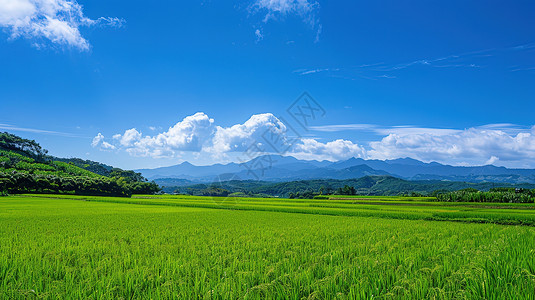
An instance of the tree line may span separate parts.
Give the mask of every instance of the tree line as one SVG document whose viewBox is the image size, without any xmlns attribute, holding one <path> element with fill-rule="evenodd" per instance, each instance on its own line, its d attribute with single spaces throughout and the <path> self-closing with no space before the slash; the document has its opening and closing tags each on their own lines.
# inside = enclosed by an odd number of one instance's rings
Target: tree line
<svg viewBox="0 0 535 300">
<path fill-rule="evenodd" d="M 134 194 L 153 194 L 160 191 L 159 186 L 152 182 L 147 182 L 133 181 L 123 177 L 107 177 L 101 176 L 97 177 L 79 176 L 60 176 L 24 173 L 14 171 L 10 173 L 0 172 L 0 194 L 35 193 L 69 193 L 81 195 L 118 196 L 128 197 Z"/>
<path fill-rule="evenodd" d="M 98 163 L 79 159 L 68 159 L 56 160 L 52 157 L 47 155 L 47 151 L 34 141 L 21 138 L 5 132 L 0 134 L 0 194 L 15 193 L 66 193 L 84 195 L 119 196 L 130 196 L 134 194 L 153 194 L 160 191 L 160 187 L 155 182 L 149 182 L 139 173 L 112 167 Z M 103 175 L 97 174 L 82 167 L 94 170 L 99 170 Z"/>
<path fill-rule="evenodd" d="M 535 189 L 531 190 L 518 188 L 495 188 L 491 189 L 487 192 L 480 191 L 476 189 L 470 189 L 470 188 L 453 192 L 438 194 L 436 197 L 438 201 L 453 202 L 484 202 L 507 203 L 534 203 L 535 197 Z"/>
</svg>

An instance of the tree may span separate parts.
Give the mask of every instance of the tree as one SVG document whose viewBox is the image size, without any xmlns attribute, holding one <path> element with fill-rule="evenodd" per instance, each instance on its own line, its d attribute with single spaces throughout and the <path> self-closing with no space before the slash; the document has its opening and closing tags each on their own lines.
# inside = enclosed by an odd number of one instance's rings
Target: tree
<svg viewBox="0 0 535 300">
<path fill-rule="evenodd" d="M 41 161 L 45 160 L 46 155 L 48 151 L 42 148 L 38 143 L 33 140 L 24 139 L 15 135 L 5 132 L 0 133 L 0 149 L 13 151 L 22 153 L 37 160 Z"/>
<path fill-rule="evenodd" d="M 8 178 L 0 178 L 0 196 L 7 195 L 8 192 L 8 188 L 11 184 L 11 180 Z"/>
<path fill-rule="evenodd" d="M 356 193 L 355 187 L 346 185 L 342 188 L 339 188 L 338 193 L 338 194 L 343 195 L 355 195 Z"/>
</svg>

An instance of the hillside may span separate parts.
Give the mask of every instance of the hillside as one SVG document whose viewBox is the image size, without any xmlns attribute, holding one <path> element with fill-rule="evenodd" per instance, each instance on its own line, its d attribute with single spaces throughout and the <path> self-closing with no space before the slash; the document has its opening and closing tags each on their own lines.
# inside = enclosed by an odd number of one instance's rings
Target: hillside
<svg viewBox="0 0 535 300">
<path fill-rule="evenodd" d="M 135 194 L 152 194 L 160 189 L 155 183 L 149 182 L 140 174 L 133 171 L 127 171 L 95 162 L 78 159 L 64 159 L 48 156 L 47 150 L 42 148 L 36 141 L 28 140 L 5 132 L 0 134 L 0 193 L 65 193 L 95 195 L 128 196 Z"/>
<path fill-rule="evenodd" d="M 173 186 L 165 186 L 166 183 L 173 183 L 168 179 L 162 181 L 156 180 L 157 183 L 163 186 L 163 191 L 170 193 L 176 192 L 185 194 L 196 195 L 206 195 L 208 191 L 214 188 L 226 190 L 230 193 L 239 193 L 252 195 L 257 194 L 274 196 L 279 197 L 288 197 L 292 195 L 315 194 L 328 194 L 337 193 L 346 186 L 354 188 L 355 194 L 362 195 L 397 195 L 410 194 L 435 195 L 439 193 L 471 188 L 483 191 L 487 191 L 493 188 L 502 187 L 516 187 L 528 189 L 535 189 L 535 184 L 481 183 L 458 182 L 448 181 L 427 180 L 417 181 L 410 181 L 390 176 L 367 176 L 355 179 L 336 180 L 334 179 L 306 180 L 286 182 L 249 181 L 226 181 L 213 184 L 200 184 Z"/>
</svg>

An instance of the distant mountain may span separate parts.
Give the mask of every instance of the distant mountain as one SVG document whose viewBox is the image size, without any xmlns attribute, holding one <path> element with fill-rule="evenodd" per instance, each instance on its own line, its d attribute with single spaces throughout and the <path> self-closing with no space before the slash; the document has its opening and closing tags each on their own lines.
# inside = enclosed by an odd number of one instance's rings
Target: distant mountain
<svg viewBox="0 0 535 300">
<path fill-rule="evenodd" d="M 387 175 L 409 180 L 439 180 L 479 182 L 518 183 L 535 183 L 535 169 L 511 169 L 491 165 L 466 167 L 445 165 L 435 162 L 426 163 L 410 158 L 404 158 L 392 160 L 366 160 L 359 158 L 351 158 L 347 160 L 335 162 L 307 160 L 300 160 L 293 157 L 272 155 L 263 156 L 242 164 L 235 163 L 223 164 L 217 164 L 209 166 L 195 166 L 187 162 L 174 166 L 152 169 L 143 169 L 135 171 L 142 173 L 144 177 L 151 179 L 168 178 L 188 179 L 192 182 L 210 182 L 216 180 L 259 180 L 280 182 L 284 181 L 322 179 L 346 179 L 377 175 Z"/>
<path fill-rule="evenodd" d="M 221 164 L 216 164 L 209 166 L 195 166 L 187 162 L 185 162 L 178 165 L 153 169 L 141 169 L 135 171 L 142 173 L 147 179 L 168 178 L 196 179 L 200 179 L 206 177 L 210 177 L 225 173 L 236 173 L 241 171 L 244 169 L 239 164 L 231 163 L 225 165 Z"/>
<path fill-rule="evenodd" d="M 287 178 L 299 177 L 299 175 L 294 176 L 290 176 L 289 171 L 302 173 L 308 170 L 314 170 L 326 167 L 333 163 L 328 161 L 311 161 L 299 160 L 293 157 L 273 155 L 265 155 L 245 163 L 239 164 L 235 163 L 223 164 L 216 164 L 208 166 L 195 166 L 187 162 L 172 166 L 152 169 L 141 169 L 136 171 L 142 173 L 147 179 L 170 178 L 177 178 L 186 179 L 194 181 L 209 181 L 218 176 L 231 177 L 236 174 L 240 179 L 252 179 L 277 180 Z"/>
<path fill-rule="evenodd" d="M 329 166 L 331 168 L 346 168 L 351 166 L 364 164 L 376 170 L 382 170 L 399 177 L 410 179 L 437 179 L 460 180 L 468 179 L 477 180 L 477 176 L 484 176 L 479 180 L 488 179 L 492 179 L 492 176 L 501 177 L 502 179 L 510 175 L 514 175 L 521 176 L 525 179 L 531 181 L 535 180 L 535 169 L 510 169 L 503 167 L 498 167 L 491 165 L 466 167 L 445 165 L 436 162 L 426 163 L 409 158 L 383 161 L 379 160 L 366 160 L 358 158 L 352 158 L 345 161 L 337 162 Z"/>
</svg>

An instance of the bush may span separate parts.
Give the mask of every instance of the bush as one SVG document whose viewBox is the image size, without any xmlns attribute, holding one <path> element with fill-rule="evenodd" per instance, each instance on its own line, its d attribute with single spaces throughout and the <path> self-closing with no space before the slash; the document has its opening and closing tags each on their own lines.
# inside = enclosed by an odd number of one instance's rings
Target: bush
<svg viewBox="0 0 535 300">
<path fill-rule="evenodd" d="M 507 203 L 533 203 L 535 198 L 532 193 L 520 193 L 512 192 L 507 190 L 503 191 L 476 192 L 469 190 L 461 190 L 458 191 L 447 193 L 437 195 L 437 200 L 441 201 L 450 202 L 484 202 Z"/>
</svg>

